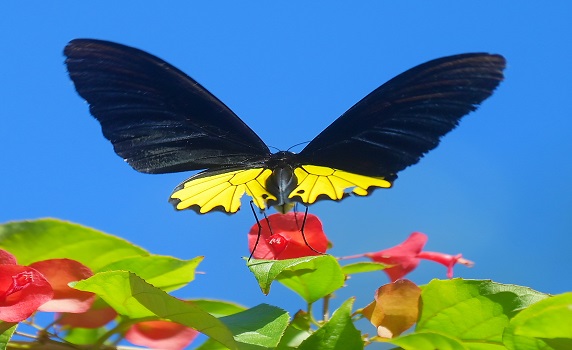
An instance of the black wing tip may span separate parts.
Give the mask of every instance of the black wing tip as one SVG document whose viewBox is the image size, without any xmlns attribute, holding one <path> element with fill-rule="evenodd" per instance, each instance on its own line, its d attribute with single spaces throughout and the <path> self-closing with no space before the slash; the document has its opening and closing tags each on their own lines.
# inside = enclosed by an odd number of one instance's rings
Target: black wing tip
<svg viewBox="0 0 572 350">
<path fill-rule="evenodd" d="M 74 53 L 84 50 L 90 46 L 105 44 L 113 44 L 113 43 L 97 39 L 77 38 L 69 41 L 64 48 L 64 55 L 68 58 L 74 56 Z"/>
<path fill-rule="evenodd" d="M 449 66 L 455 66 L 467 68 L 478 69 L 478 68 L 485 69 L 490 73 L 494 72 L 498 74 L 499 81 L 503 81 L 503 71 L 506 67 L 507 61 L 503 55 L 495 53 L 477 52 L 471 53 L 464 53 L 445 56 L 427 61 L 416 66 L 402 73 L 394 78 L 403 77 L 416 74 L 424 71 L 431 72 L 435 69 L 443 69 L 447 70 Z"/>
<path fill-rule="evenodd" d="M 64 54 L 65 54 L 74 50 L 83 49 L 91 47 L 99 47 L 103 46 L 110 47 L 128 47 L 128 46 L 110 41 L 100 39 L 84 38 L 77 38 L 70 40 L 67 44 L 64 49 Z"/>
<path fill-rule="evenodd" d="M 123 55 L 128 54 L 137 56 L 150 58 L 152 60 L 156 60 L 163 61 L 163 60 L 140 49 L 130 46 L 106 40 L 86 38 L 77 38 L 69 41 L 64 48 L 63 52 L 66 59 L 66 64 L 75 59 L 81 60 L 90 56 L 96 56 L 107 53 L 113 53 L 113 55 Z"/>
<path fill-rule="evenodd" d="M 506 59 L 503 55 L 495 53 L 481 52 L 470 52 L 468 53 L 464 53 L 456 54 L 445 56 L 428 61 L 427 63 L 431 62 L 442 61 L 454 61 L 468 59 L 479 59 L 485 61 L 490 61 L 491 63 L 495 63 L 505 65 L 506 63 Z"/>
</svg>

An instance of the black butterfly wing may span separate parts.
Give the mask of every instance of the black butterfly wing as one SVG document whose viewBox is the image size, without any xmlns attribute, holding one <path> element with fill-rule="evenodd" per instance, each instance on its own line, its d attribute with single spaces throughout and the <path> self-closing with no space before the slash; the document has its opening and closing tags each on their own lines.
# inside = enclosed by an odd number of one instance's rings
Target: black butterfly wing
<svg viewBox="0 0 572 350">
<path fill-rule="evenodd" d="M 178 69 L 160 59 L 141 50 L 110 42 L 88 39 L 77 39 L 69 42 L 64 51 L 69 74 L 78 92 L 89 104 L 91 114 L 100 122 L 104 136 L 112 142 L 115 152 L 129 163 L 136 170 L 146 173 L 164 173 L 251 164 L 260 165 L 270 154 L 269 149 L 257 135 L 224 104 L 194 80 Z"/>
<path fill-rule="evenodd" d="M 482 53 L 456 55 L 433 60 L 415 67 L 395 77 L 372 92 L 352 107 L 323 131 L 299 153 L 300 163 L 324 166 L 373 177 L 382 177 L 390 181 L 394 179 L 399 171 L 418 162 L 423 155 L 437 146 L 441 137 L 456 127 L 461 117 L 476 109 L 478 105 L 492 94 L 494 90 L 503 79 L 505 60 L 502 56 Z"/>
</svg>

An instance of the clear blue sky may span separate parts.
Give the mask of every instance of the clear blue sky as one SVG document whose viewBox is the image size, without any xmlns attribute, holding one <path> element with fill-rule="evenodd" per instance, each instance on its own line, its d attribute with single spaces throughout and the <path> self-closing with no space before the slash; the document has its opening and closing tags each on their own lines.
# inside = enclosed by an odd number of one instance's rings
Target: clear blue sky
<svg viewBox="0 0 572 350">
<path fill-rule="evenodd" d="M 477 263 L 474 268 L 456 267 L 456 276 L 525 285 L 544 292 L 557 293 L 571 290 L 572 204 L 572 118 L 569 104 L 572 94 L 571 2 L 561 1 L 500 4 L 496 2 L 421 1 L 305 2 L 274 3 L 221 1 L 121 2 L 114 1 L 42 3 L 0 2 L 0 135 L 2 191 L 0 197 L 0 222 L 46 217 L 66 219 L 119 235 L 155 253 L 185 258 L 206 255 L 200 270 L 206 272 L 178 296 L 229 299 L 251 307 L 264 301 L 295 312 L 304 302 L 278 285 L 267 298 L 262 295 L 240 256 L 248 255 L 246 235 L 254 220 L 248 209 L 230 217 L 219 213 L 201 216 L 191 212 L 175 212 L 166 200 L 174 187 L 191 174 L 146 175 L 135 172 L 116 155 L 66 74 L 62 49 L 73 38 L 99 38 L 134 46 L 158 56 L 186 72 L 226 103 L 270 145 L 283 149 L 311 139 L 348 108 L 380 84 L 407 69 L 431 59 L 452 54 L 480 51 L 503 54 L 508 60 L 506 79 L 496 93 L 418 164 L 402 172 L 392 190 L 379 190 L 369 198 L 350 198 L 340 203 L 322 202 L 311 207 L 311 212 L 320 216 L 334 247 L 330 253 L 340 256 L 381 249 L 397 244 L 414 230 L 429 234 L 428 250 L 462 254 Z M 385 274 L 356 275 L 337 296 L 334 306 L 355 294 L 357 307 L 369 302 L 376 287 L 388 281 Z M 445 268 L 426 261 L 409 277 L 420 285 L 435 277 L 445 278 Z"/>
</svg>

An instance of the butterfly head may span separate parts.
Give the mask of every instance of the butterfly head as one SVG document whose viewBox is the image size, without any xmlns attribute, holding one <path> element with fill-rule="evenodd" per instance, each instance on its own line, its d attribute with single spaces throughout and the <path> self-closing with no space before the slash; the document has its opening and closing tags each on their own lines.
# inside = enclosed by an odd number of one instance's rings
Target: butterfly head
<svg viewBox="0 0 572 350">
<path fill-rule="evenodd" d="M 282 214 L 285 214 L 289 212 L 294 208 L 295 204 L 296 203 L 290 202 L 279 205 L 274 205 L 273 208 L 278 212 Z"/>
</svg>

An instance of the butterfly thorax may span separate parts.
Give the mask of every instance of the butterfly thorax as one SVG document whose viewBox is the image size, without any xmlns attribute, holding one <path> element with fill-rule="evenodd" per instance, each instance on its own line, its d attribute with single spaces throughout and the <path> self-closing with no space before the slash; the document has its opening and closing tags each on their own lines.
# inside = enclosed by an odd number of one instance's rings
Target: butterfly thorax
<svg viewBox="0 0 572 350">
<path fill-rule="evenodd" d="M 294 203 L 289 197 L 290 193 L 298 186 L 298 180 L 294 173 L 294 169 L 298 166 L 297 161 L 296 154 L 288 151 L 279 151 L 271 156 L 266 165 L 272 170 L 272 174 L 268 178 L 266 182 L 266 187 L 267 191 L 276 197 L 276 200 L 268 200 L 267 205 L 275 208 L 278 212 L 285 213 L 289 212 L 293 208 Z"/>
</svg>

